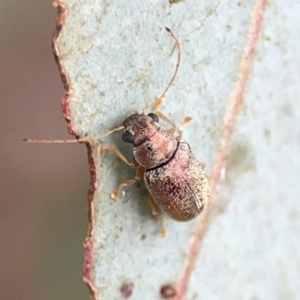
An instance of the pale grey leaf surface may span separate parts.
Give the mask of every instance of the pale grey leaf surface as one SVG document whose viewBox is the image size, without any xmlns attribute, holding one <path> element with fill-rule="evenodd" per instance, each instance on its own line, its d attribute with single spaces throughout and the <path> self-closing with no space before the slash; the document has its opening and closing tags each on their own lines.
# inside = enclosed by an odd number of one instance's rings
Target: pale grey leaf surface
<svg viewBox="0 0 300 300">
<path fill-rule="evenodd" d="M 118 125 L 134 111 L 140 111 L 160 94 L 171 77 L 176 61 L 176 50 L 172 56 L 173 41 L 163 28 L 168 25 L 181 40 L 182 58 L 178 77 L 167 95 L 161 110 L 178 125 L 185 115 L 192 115 L 193 121 L 186 126 L 183 139 L 188 141 L 197 157 L 206 163 L 206 171 L 210 174 L 222 131 L 223 116 L 238 75 L 238 67 L 246 41 L 254 1 L 184 1 L 171 5 L 166 1 L 104 1 L 66 0 L 68 13 L 56 46 L 61 66 L 69 81 L 70 118 L 74 132 L 81 136 L 104 133 Z M 260 41 L 236 128 L 224 180 L 212 222 L 206 237 L 190 283 L 187 299 L 295 299 L 300 297 L 299 245 L 300 215 L 299 205 L 300 195 L 300 160 L 299 87 L 300 71 L 296 53 L 300 53 L 299 36 L 296 12 L 300 7 L 295 0 L 290 8 L 279 1 L 270 3 L 267 10 Z M 120 194 L 117 203 L 110 200 L 110 194 L 119 182 L 134 177 L 134 171 L 110 153 L 97 156 L 97 143 L 92 147 L 96 163 L 97 180 L 95 197 L 93 203 L 91 278 L 98 299 L 121 299 L 120 288 L 123 283 L 134 283 L 133 293 L 130 299 L 160 299 L 159 290 L 164 283 L 176 283 L 183 267 L 190 238 L 196 222 L 179 223 L 166 218 L 167 236 L 160 238 L 158 224 L 151 214 L 144 185 L 128 187 Z M 101 141 L 116 144 L 130 160 L 133 149 L 121 142 L 120 133 L 115 133 Z"/>
</svg>

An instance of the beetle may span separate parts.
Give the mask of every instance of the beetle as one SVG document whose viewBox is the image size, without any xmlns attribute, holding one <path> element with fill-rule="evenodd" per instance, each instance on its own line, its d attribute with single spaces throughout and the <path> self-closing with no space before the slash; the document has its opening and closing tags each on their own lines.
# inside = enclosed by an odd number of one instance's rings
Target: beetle
<svg viewBox="0 0 300 300">
<path fill-rule="evenodd" d="M 122 136 L 122 140 L 126 143 L 132 144 L 134 157 L 133 161 L 129 162 L 118 148 L 112 144 L 101 144 L 98 149 L 99 155 L 106 151 L 111 151 L 131 167 L 138 167 L 135 178 L 122 182 L 111 194 L 112 199 L 116 200 L 121 189 L 137 182 L 143 177 L 146 186 L 150 194 L 150 204 L 153 214 L 157 217 L 161 224 L 161 235 L 165 235 L 165 231 L 162 219 L 159 213 L 158 207 L 173 219 L 179 221 L 187 221 L 192 219 L 200 214 L 208 200 L 210 191 L 208 178 L 204 170 L 205 164 L 196 159 L 188 143 L 181 140 L 183 126 L 192 119 L 186 116 L 177 128 L 174 123 L 161 113 L 158 109 L 162 102 L 166 93 L 175 80 L 179 68 L 181 52 L 178 39 L 170 29 L 166 28 L 167 31 L 175 41 L 178 51 L 177 62 L 174 73 L 169 83 L 163 92 L 153 103 L 154 112 L 145 113 L 150 105 L 145 108 L 142 113 L 135 112 L 126 118 L 121 125 L 102 135 L 74 140 L 34 140 L 24 139 L 28 142 L 51 143 L 60 142 L 88 142 L 94 139 L 102 138 L 109 135 L 114 132 L 124 129 Z M 171 129 L 165 129 L 159 125 L 159 118 L 171 125 Z M 178 132 L 178 136 L 175 136 L 175 132 Z"/>
<path fill-rule="evenodd" d="M 147 115 L 143 114 L 134 114 L 125 119 L 124 123 L 125 130 L 122 136 L 123 141 L 132 144 L 134 148 L 134 157 L 137 163 L 144 168 L 144 179 L 146 187 L 155 201 L 161 208 L 165 212 L 172 218 L 178 221 L 187 221 L 192 219 L 200 213 L 207 201 L 209 192 L 208 187 L 207 177 L 204 171 L 204 165 L 197 160 L 187 143 L 178 139 L 172 134 L 158 125 L 159 120 L 156 114 L 152 113 Z"/>
<path fill-rule="evenodd" d="M 147 107 L 140 113 L 134 113 L 125 119 L 122 126 L 120 126 L 108 133 L 122 129 L 125 129 L 122 135 L 122 140 L 126 143 L 132 144 L 134 157 L 133 161 L 129 162 L 115 145 L 105 144 L 100 145 L 99 150 L 100 155 L 107 150 L 113 152 L 126 163 L 131 167 L 139 166 L 135 178 L 121 183 L 112 193 L 111 197 L 116 200 L 119 192 L 123 187 L 134 184 L 143 177 L 146 186 L 150 194 L 150 204 L 154 215 L 159 217 L 157 205 L 167 214 L 173 219 L 179 221 L 187 221 L 192 219 L 200 214 L 208 200 L 210 192 L 208 178 L 204 170 L 205 164 L 197 160 L 192 151 L 188 143 L 181 140 L 182 130 L 183 125 L 190 121 L 191 117 L 185 117 L 181 125 L 177 128 L 174 123 L 161 113 L 158 109 L 162 102 L 164 96 L 173 82 L 178 72 L 180 60 L 180 45 L 178 39 L 169 28 L 166 28 L 167 32 L 174 38 L 178 51 L 178 56 L 175 71 L 168 85 L 162 94 L 154 101 L 154 113 L 145 114 Z M 159 125 L 159 117 L 168 123 L 172 126 L 168 131 Z M 164 235 L 165 231 L 162 224 L 161 234 Z M 180 133 L 177 137 L 173 133 L 177 131 Z"/>
</svg>

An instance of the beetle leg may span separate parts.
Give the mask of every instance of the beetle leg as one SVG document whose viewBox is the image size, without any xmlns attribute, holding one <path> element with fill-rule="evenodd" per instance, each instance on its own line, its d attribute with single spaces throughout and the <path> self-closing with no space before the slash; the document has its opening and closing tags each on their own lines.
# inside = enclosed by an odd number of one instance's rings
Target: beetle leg
<svg viewBox="0 0 300 300">
<path fill-rule="evenodd" d="M 98 149 L 98 153 L 101 155 L 104 151 L 108 150 L 108 151 L 112 152 L 124 162 L 131 167 L 134 167 L 138 165 L 138 164 L 134 158 L 132 161 L 133 162 L 129 162 L 119 149 L 114 145 L 112 144 L 101 144 Z"/>
<path fill-rule="evenodd" d="M 164 99 L 163 97 L 159 97 L 154 101 L 153 105 L 153 109 L 155 112 L 159 110 L 158 109 L 164 100 Z"/>
<path fill-rule="evenodd" d="M 176 130 L 176 125 L 169 119 L 159 111 L 155 111 L 155 113 L 158 117 L 166 122 L 172 126 L 168 131 L 171 133 L 174 133 Z"/>
<path fill-rule="evenodd" d="M 160 97 L 155 100 L 153 110 L 154 108 L 154 112 L 158 117 L 166 122 L 172 126 L 168 131 L 171 133 L 174 133 L 176 130 L 176 125 L 167 117 L 158 110 L 159 107 L 162 103 L 164 99 L 161 97 Z"/>
<path fill-rule="evenodd" d="M 120 191 L 122 188 L 127 186 L 132 185 L 137 182 L 141 179 L 144 173 L 144 169 L 143 167 L 139 167 L 137 170 L 136 174 L 134 179 L 128 180 L 125 181 L 119 184 L 115 190 L 111 193 L 111 197 L 113 200 L 117 200 L 118 195 Z"/>
<path fill-rule="evenodd" d="M 183 128 L 183 126 L 192 120 L 192 118 L 188 116 L 185 116 L 183 120 L 180 124 L 177 129 L 178 134 L 180 134 L 175 138 L 178 140 L 180 140 L 182 136 Z"/>
<path fill-rule="evenodd" d="M 149 201 L 153 217 L 154 215 L 158 221 L 160 225 L 160 234 L 163 238 L 166 234 L 166 229 L 164 223 L 163 218 L 160 213 L 159 213 L 157 204 L 151 195 L 149 197 Z"/>
<path fill-rule="evenodd" d="M 174 133 L 177 131 L 179 135 L 176 137 L 178 141 L 179 139 L 180 141 L 182 134 L 183 130 L 183 126 L 192 120 L 192 118 L 188 116 L 185 116 L 183 120 L 179 126 L 177 128 L 176 126 L 171 120 L 161 113 L 158 109 L 159 107 L 162 103 L 164 99 L 161 97 L 160 97 L 156 99 L 154 103 L 154 111 L 157 116 L 172 126 L 168 131 L 169 132 L 173 134 Z"/>
</svg>

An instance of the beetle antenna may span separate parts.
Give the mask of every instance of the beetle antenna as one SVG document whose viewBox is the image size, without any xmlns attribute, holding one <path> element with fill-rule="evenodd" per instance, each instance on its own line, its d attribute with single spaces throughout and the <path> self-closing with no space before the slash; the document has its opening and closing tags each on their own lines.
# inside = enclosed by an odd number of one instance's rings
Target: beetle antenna
<svg viewBox="0 0 300 300">
<path fill-rule="evenodd" d="M 146 105 L 147 106 L 143 109 L 143 113 L 145 113 L 150 106 L 153 106 L 157 108 L 161 103 L 163 99 L 163 98 L 173 83 L 177 75 L 180 63 L 181 55 L 181 50 L 179 41 L 175 34 L 167 27 L 165 27 L 166 30 L 175 41 L 175 44 L 178 49 L 177 61 L 173 75 L 167 86 L 163 92 L 153 103 Z"/>
<path fill-rule="evenodd" d="M 181 50 L 179 41 L 175 34 L 167 27 L 165 27 L 166 30 L 175 41 L 176 47 L 177 45 L 178 53 L 177 58 L 177 62 L 176 64 L 174 73 L 170 81 L 167 86 L 163 92 L 159 97 L 159 98 L 163 98 L 173 83 L 177 75 L 179 68 L 181 57 Z"/>
<path fill-rule="evenodd" d="M 84 137 L 76 139 L 65 139 L 47 140 L 32 139 L 24 138 L 23 140 L 24 142 L 33 143 L 60 143 L 64 144 L 69 143 L 87 143 L 93 140 L 102 138 L 107 136 L 113 133 L 114 132 L 124 129 L 124 127 L 125 126 L 121 125 L 104 134 L 100 135 L 92 136 L 88 137 Z"/>
</svg>

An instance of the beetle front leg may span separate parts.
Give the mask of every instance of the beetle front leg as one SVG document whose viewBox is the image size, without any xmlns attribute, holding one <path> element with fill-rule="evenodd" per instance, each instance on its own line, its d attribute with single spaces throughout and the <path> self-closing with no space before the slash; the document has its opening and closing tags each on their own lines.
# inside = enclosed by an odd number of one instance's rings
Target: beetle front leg
<svg viewBox="0 0 300 300">
<path fill-rule="evenodd" d="M 176 126 L 172 121 L 159 111 L 159 107 L 162 103 L 164 99 L 161 97 L 160 97 L 155 100 L 153 110 L 154 108 L 154 112 L 158 117 L 166 122 L 172 126 L 171 129 L 167 130 L 171 133 L 174 133 L 176 130 Z"/>
<path fill-rule="evenodd" d="M 112 152 L 124 162 L 131 167 L 136 167 L 138 164 L 134 158 L 132 161 L 133 162 L 129 162 L 119 149 L 114 145 L 112 144 L 101 144 L 98 149 L 98 153 L 101 155 L 104 151 L 108 150 L 108 151 Z"/>
<path fill-rule="evenodd" d="M 150 194 L 149 198 L 149 202 L 151 209 L 153 217 L 154 216 L 155 216 L 159 223 L 160 227 L 160 234 L 163 238 L 166 234 L 166 229 L 164 223 L 164 221 L 162 216 L 159 212 L 159 209 L 157 204 L 152 196 Z"/>
<path fill-rule="evenodd" d="M 185 116 L 183 120 L 180 124 L 177 129 L 178 135 L 176 138 L 178 140 L 180 140 L 182 136 L 183 130 L 184 125 L 191 121 L 192 119 L 191 117 L 187 116 Z"/>
<path fill-rule="evenodd" d="M 143 167 L 139 167 L 137 170 L 136 174 L 134 179 L 127 180 L 119 184 L 115 190 L 111 193 L 111 198 L 116 201 L 119 193 L 121 189 L 127 186 L 132 185 L 137 182 L 141 179 L 144 173 L 144 169 Z"/>
<path fill-rule="evenodd" d="M 172 126 L 168 131 L 169 132 L 173 134 L 174 133 L 177 131 L 178 132 L 178 136 L 175 138 L 178 140 L 180 140 L 182 136 L 183 128 L 183 126 L 192 120 L 192 118 L 188 116 L 185 116 L 183 120 L 179 126 L 177 128 L 176 126 L 171 120 L 159 111 L 159 107 L 162 103 L 164 98 L 158 97 L 154 103 L 154 111 L 157 116 Z"/>
</svg>

